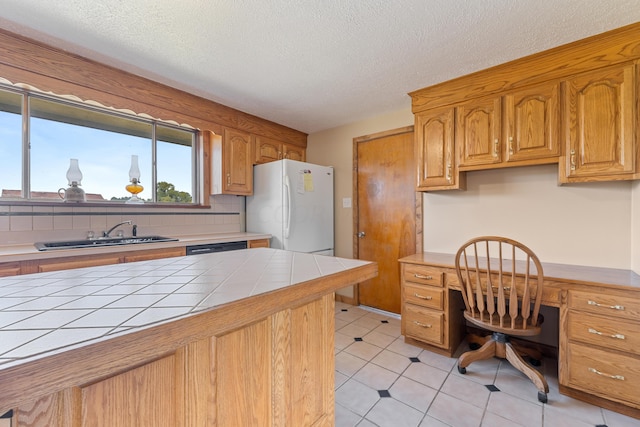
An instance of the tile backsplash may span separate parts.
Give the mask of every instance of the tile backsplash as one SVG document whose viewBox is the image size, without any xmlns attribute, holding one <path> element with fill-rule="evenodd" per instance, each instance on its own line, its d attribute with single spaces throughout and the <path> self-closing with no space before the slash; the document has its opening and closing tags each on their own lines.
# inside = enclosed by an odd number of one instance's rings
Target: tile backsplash
<svg viewBox="0 0 640 427">
<path fill-rule="evenodd" d="M 245 198 L 241 196 L 225 195 L 210 196 L 211 209 L 184 208 L 162 208 L 109 206 L 101 207 L 64 204 L 57 206 L 32 206 L 4 205 L 0 206 L 0 245 L 32 243 L 36 241 L 79 239 L 86 238 L 88 232 L 92 231 L 96 236 L 120 222 L 130 220 L 137 225 L 139 235 L 189 235 L 223 233 L 244 231 L 245 217 Z M 125 235 L 131 235 L 131 226 L 125 225 L 121 227 Z"/>
</svg>

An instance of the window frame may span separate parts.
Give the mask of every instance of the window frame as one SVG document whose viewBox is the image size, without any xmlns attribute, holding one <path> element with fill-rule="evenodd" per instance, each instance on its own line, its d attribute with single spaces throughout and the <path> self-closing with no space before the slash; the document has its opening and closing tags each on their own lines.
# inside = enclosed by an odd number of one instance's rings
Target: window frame
<svg viewBox="0 0 640 427">
<path fill-rule="evenodd" d="M 147 117 L 141 115 L 99 105 L 90 104 L 83 101 L 77 101 L 70 96 L 53 95 L 35 90 L 8 85 L 0 82 L 0 90 L 16 94 L 21 96 L 20 112 L 22 125 L 21 162 L 21 198 L 14 198 L 0 199 L 0 205 L 29 205 L 38 206 L 49 205 L 119 207 L 179 207 L 183 208 L 208 207 L 203 204 L 204 196 L 202 189 L 204 176 L 202 169 L 202 151 L 199 145 L 200 133 L 198 129 L 186 124 L 179 125 L 175 122 Z M 146 124 L 151 125 L 151 180 L 150 189 L 152 196 L 152 201 L 147 201 L 143 204 L 128 204 L 124 201 L 114 201 L 110 200 L 67 203 L 63 201 L 38 199 L 31 199 L 31 192 L 31 131 L 30 127 L 31 115 L 31 102 L 34 98 L 65 105 L 69 107 L 92 111 Z M 191 132 L 191 186 L 190 193 L 193 200 L 189 203 L 163 202 L 157 201 L 157 153 L 158 142 L 165 142 L 156 138 L 158 126 L 183 131 Z M 106 128 L 95 127 L 97 129 L 114 131 Z"/>
</svg>

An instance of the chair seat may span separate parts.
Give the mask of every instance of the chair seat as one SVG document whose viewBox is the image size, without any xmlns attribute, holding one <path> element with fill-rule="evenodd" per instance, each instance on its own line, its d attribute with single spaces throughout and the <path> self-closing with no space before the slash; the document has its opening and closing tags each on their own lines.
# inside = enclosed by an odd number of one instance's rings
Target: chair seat
<svg viewBox="0 0 640 427">
<path fill-rule="evenodd" d="M 543 322 L 544 318 L 540 313 L 538 316 L 538 320 L 535 326 L 531 324 L 531 319 L 529 319 L 525 328 L 523 328 L 523 318 L 519 315 L 516 317 L 515 328 L 511 328 L 511 317 L 507 313 L 504 317 L 503 326 L 500 326 L 500 320 L 498 314 L 494 313 L 491 320 L 488 312 L 484 311 L 482 318 L 484 320 L 480 320 L 480 313 L 476 311 L 475 315 L 465 310 L 464 315 L 465 319 L 476 326 L 493 332 L 499 332 L 514 336 L 533 336 L 541 334 L 541 325 Z"/>
</svg>

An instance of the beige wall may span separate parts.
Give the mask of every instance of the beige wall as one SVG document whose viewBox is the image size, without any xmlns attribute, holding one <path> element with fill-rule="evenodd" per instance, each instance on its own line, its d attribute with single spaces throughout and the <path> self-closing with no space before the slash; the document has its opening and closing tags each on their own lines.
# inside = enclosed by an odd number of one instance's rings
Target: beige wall
<svg viewBox="0 0 640 427">
<path fill-rule="evenodd" d="M 353 154 L 353 138 L 379 132 L 413 125 L 413 117 L 409 105 L 406 109 L 332 129 L 308 135 L 307 156 L 308 162 L 334 167 L 335 173 L 335 252 L 336 256 L 351 258 L 353 254 L 353 210 L 349 208 L 343 208 L 343 198 L 353 198 L 352 190 L 353 182 L 352 176 Z M 411 103 L 408 98 L 407 104 Z"/>
<path fill-rule="evenodd" d="M 467 191 L 455 191 L 424 193 L 424 250 L 452 252 L 469 237 L 482 234 L 497 234 L 513 236 L 522 240 L 539 254 L 545 262 L 595 265 L 606 267 L 632 269 L 640 273 L 640 182 L 614 182 L 557 186 L 557 165 L 538 166 L 467 173 Z M 307 157 L 309 162 L 335 166 L 336 171 L 335 194 L 336 217 L 335 239 L 337 256 L 352 257 L 352 208 L 342 208 L 342 198 L 352 198 L 352 138 L 414 124 L 413 116 L 408 108 L 396 112 L 309 135 Z M 339 292 L 346 296 L 353 296 L 351 288 Z"/>
<path fill-rule="evenodd" d="M 424 247 L 426 251 L 453 253 L 465 241 L 478 235 L 501 235 L 511 237 L 521 241 L 531 248 L 545 262 L 549 262 L 630 269 L 631 265 L 631 234 L 632 194 L 630 181 L 576 184 L 559 186 L 557 182 L 558 170 L 557 164 L 486 171 L 467 172 L 467 190 L 458 192 L 442 192 L 424 193 Z"/>
</svg>

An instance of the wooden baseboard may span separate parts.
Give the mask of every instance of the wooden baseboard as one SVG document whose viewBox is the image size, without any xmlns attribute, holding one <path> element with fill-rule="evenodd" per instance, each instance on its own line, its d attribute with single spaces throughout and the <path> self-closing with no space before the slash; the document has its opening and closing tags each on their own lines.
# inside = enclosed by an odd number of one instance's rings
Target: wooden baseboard
<svg viewBox="0 0 640 427">
<path fill-rule="evenodd" d="M 631 417 L 638 419 L 640 419 L 640 409 L 632 407 L 616 402 L 593 395 L 586 392 L 579 391 L 559 384 L 559 389 L 560 393 L 585 402 Z"/>
</svg>

